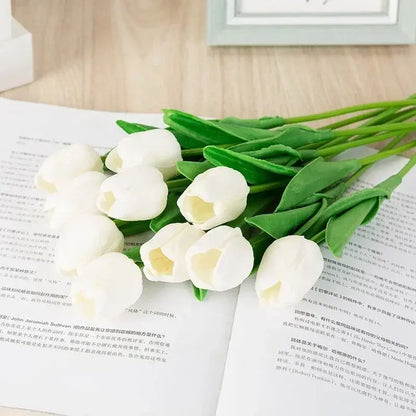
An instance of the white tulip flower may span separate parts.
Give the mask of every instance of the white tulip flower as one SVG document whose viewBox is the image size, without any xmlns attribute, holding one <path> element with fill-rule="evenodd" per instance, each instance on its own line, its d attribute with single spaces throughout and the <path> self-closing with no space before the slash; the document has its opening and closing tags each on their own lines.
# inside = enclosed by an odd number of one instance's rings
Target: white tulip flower
<svg viewBox="0 0 416 416">
<path fill-rule="evenodd" d="M 258 269 L 255 286 L 257 294 L 261 302 L 263 303 L 282 308 L 291 306 L 299 302 L 312 287 L 318 279 L 323 271 L 324 263 L 323 257 L 319 247 L 315 242 L 306 239 L 302 236 L 295 235 L 291 235 L 279 239 L 275 241 L 266 249 Z"/>
<path fill-rule="evenodd" d="M 97 206 L 100 211 L 113 218 L 128 221 L 135 221 L 152 219 L 162 213 L 166 206 L 167 202 L 168 188 L 164 181 L 161 172 L 152 166 L 138 166 L 114 175 L 106 179 L 101 186 L 97 201 Z"/>
<path fill-rule="evenodd" d="M 99 154 L 90 146 L 78 143 L 62 148 L 48 157 L 42 164 L 39 170 L 35 176 L 35 186 L 39 189 L 51 193 L 55 192 L 61 188 L 74 178 L 87 171 L 94 171 L 103 172 L 103 164 Z"/>
<path fill-rule="evenodd" d="M 203 231 L 187 223 L 173 223 L 167 225 L 161 229 L 147 242 L 140 247 L 140 255 L 144 265 L 143 271 L 148 280 L 178 283 L 189 280 L 189 275 L 185 259 L 186 253 L 189 247 L 204 235 Z"/>
<path fill-rule="evenodd" d="M 181 148 L 175 136 L 169 131 L 165 129 L 153 129 L 146 131 L 133 133 L 121 140 L 117 146 L 108 155 L 105 162 L 107 168 L 114 172 L 122 172 L 133 167 L 142 165 L 153 166 L 162 172 L 165 179 L 172 177 L 177 175 L 176 162 L 182 160 L 181 152 Z"/>
<path fill-rule="evenodd" d="M 243 175 L 239 172 L 233 169 L 226 167 L 215 167 L 204 172 L 196 177 L 193 181 L 178 199 L 177 203 L 182 214 L 187 220 L 199 228 L 207 230 L 235 219 L 243 212 L 246 206 L 249 187 Z"/>
<path fill-rule="evenodd" d="M 56 245 L 55 261 L 58 271 L 65 276 L 76 276 L 78 273 L 78 269 L 100 256 L 108 252 L 115 252 L 122 251 L 124 246 L 124 239 L 123 235 L 118 229 L 112 220 L 102 215 L 97 215 L 87 214 L 77 217 L 68 223 L 64 229 Z"/>
<path fill-rule="evenodd" d="M 45 210 L 48 211 L 48 218 L 51 229 L 56 230 L 62 229 L 69 221 L 73 220 L 76 216 L 84 214 L 101 214 L 96 205 L 96 201 L 99 190 L 102 183 L 106 178 L 105 174 L 95 171 L 89 171 L 78 176 L 72 180 L 58 192 L 50 195 L 47 199 L 45 205 Z"/>
<path fill-rule="evenodd" d="M 99 257 L 81 268 L 80 267 L 79 276 L 72 282 L 71 297 L 73 306 L 78 314 L 87 319 L 96 321 L 102 319 L 111 319 L 122 313 L 125 309 L 134 304 L 141 295 L 143 287 L 141 270 L 134 262 L 122 253 L 110 252 Z"/>
<path fill-rule="evenodd" d="M 252 248 L 250 244 L 243 236 L 240 229 L 227 226 L 220 226 L 209 231 L 190 247 L 186 255 L 186 260 L 190 277 L 193 284 L 199 288 L 217 291 L 223 291 L 231 289 L 240 285 L 250 274 L 253 267 L 254 259 Z"/>
</svg>

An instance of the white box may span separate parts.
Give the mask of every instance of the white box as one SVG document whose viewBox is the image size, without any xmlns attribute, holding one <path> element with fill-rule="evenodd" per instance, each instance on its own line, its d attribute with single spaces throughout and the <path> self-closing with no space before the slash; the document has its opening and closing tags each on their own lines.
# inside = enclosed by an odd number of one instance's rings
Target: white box
<svg viewBox="0 0 416 416">
<path fill-rule="evenodd" d="M 12 23 L 11 4 L 11 0 L 0 0 L 0 41 L 11 37 L 11 33 L 12 29 L 11 30 Z"/>
<path fill-rule="evenodd" d="M 16 87 L 33 81 L 33 64 L 32 41 L 32 35 L 19 23 L 14 19 L 12 19 L 12 29 L 11 38 L 0 41 L 0 91 L 2 91 Z"/>
</svg>

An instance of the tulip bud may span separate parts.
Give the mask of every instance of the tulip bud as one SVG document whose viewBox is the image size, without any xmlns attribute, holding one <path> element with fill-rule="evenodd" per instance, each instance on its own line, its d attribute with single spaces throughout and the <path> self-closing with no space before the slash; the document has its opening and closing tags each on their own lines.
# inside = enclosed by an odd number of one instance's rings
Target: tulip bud
<svg viewBox="0 0 416 416">
<path fill-rule="evenodd" d="M 149 166 L 138 166 L 114 175 L 106 179 L 101 186 L 97 201 L 97 206 L 100 211 L 105 213 L 110 217 L 127 221 L 135 221 L 152 219 L 162 213 L 166 206 L 167 202 L 168 189 L 166 184 L 164 183 L 162 174 L 156 168 Z"/>
<path fill-rule="evenodd" d="M 39 189 L 51 193 L 55 192 L 60 189 L 72 179 L 87 171 L 94 171 L 103 172 L 103 165 L 100 156 L 93 148 L 87 145 L 78 143 L 62 148 L 48 157 L 42 164 L 39 170 L 35 176 L 35 186 Z"/>
<path fill-rule="evenodd" d="M 250 244 L 243 236 L 240 229 L 227 226 L 220 226 L 208 232 L 189 248 L 186 255 L 186 259 L 189 275 L 194 285 L 199 288 L 217 291 L 223 291 L 228 290 L 240 285 L 250 274 L 253 267 L 254 259 L 252 248 Z"/>
<path fill-rule="evenodd" d="M 102 173 L 94 171 L 90 171 L 82 174 L 73 179 L 58 192 L 49 196 L 46 201 L 45 205 L 45 209 L 48 213 L 50 227 L 54 230 L 60 230 L 66 224 L 77 216 L 83 214 L 101 214 L 96 205 L 96 201 L 99 189 L 106 176 Z"/>
<path fill-rule="evenodd" d="M 165 226 L 156 233 L 153 238 L 141 246 L 140 251 L 140 255 L 144 265 L 143 272 L 148 279 L 154 281 L 160 281 L 177 283 L 189 280 L 189 275 L 185 259 L 185 255 L 189 247 L 205 234 L 203 231 L 187 223 L 173 223 Z"/>
<path fill-rule="evenodd" d="M 190 222 L 201 229 L 207 230 L 216 226 L 236 219 L 245 209 L 247 202 L 247 196 L 249 192 L 249 188 L 243 175 L 239 172 L 233 169 L 226 167 L 215 167 L 204 172 L 198 175 L 179 198 L 177 204 L 183 216 Z"/>
<path fill-rule="evenodd" d="M 91 215 L 89 214 L 80 216 L 68 223 L 60 237 L 56 246 L 55 259 L 56 266 L 62 275 L 71 276 L 76 276 L 80 267 L 85 265 L 106 252 L 122 251 L 124 246 L 124 238 L 122 233 L 118 230 L 113 221 L 106 217 L 101 215 Z"/>
<path fill-rule="evenodd" d="M 306 239 L 302 236 L 295 235 L 291 235 L 279 239 L 275 241 L 266 249 L 258 269 L 255 286 L 257 294 L 261 302 L 278 307 L 286 307 L 291 306 L 299 302 L 312 287 L 321 275 L 324 265 L 323 257 L 319 247 L 315 242 Z"/>
<path fill-rule="evenodd" d="M 136 302 L 142 292 L 142 274 L 139 267 L 130 259 L 126 256 L 120 253 L 110 252 L 101 256 L 84 266 L 80 268 L 78 277 L 72 283 L 71 295 L 73 306 L 79 315 L 87 319 L 92 320 L 106 319 L 113 318 L 120 314 L 127 308 Z"/>
<path fill-rule="evenodd" d="M 172 177 L 177 175 L 176 162 L 182 160 L 181 152 L 181 148 L 176 138 L 170 131 L 163 129 L 154 129 L 131 134 L 119 142 L 119 144 L 107 155 L 105 163 L 107 168 L 114 172 L 122 172 L 136 166 L 152 166 L 161 171 L 165 179 Z"/>
</svg>

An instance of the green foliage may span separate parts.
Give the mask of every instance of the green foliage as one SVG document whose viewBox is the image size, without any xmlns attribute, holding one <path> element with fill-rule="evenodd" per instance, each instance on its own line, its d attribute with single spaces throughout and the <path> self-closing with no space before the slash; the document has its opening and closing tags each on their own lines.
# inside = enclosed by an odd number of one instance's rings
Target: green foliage
<svg viewBox="0 0 416 416">
<path fill-rule="evenodd" d="M 186 149 L 201 148 L 204 144 L 203 142 L 179 132 L 174 130 L 175 129 L 168 128 L 168 130 L 173 133 L 178 141 L 182 148 Z M 132 123 L 121 120 L 117 120 L 116 122 L 118 126 L 122 128 L 126 133 L 130 134 L 154 129 L 158 128 L 158 127 L 142 124 L 136 123 Z"/>
<path fill-rule="evenodd" d="M 259 128 L 264 129 L 268 129 L 278 127 L 283 125 L 285 121 L 282 117 L 276 116 L 272 117 L 268 116 L 266 117 L 262 117 L 258 119 L 245 119 L 234 117 L 227 117 L 217 121 L 229 124 L 232 124 L 240 126 Z"/>
<path fill-rule="evenodd" d="M 165 226 L 171 223 L 184 222 L 186 221 L 181 214 L 177 204 L 177 200 L 180 194 L 174 193 L 169 193 L 166 207 L 164 211 L 158 216 L 152 219 L 150 223 L 150 229 L 155 233 Z"/>
<path fill-rule="evenodd" d="M 125 237 L 137 234 L 151 230 L 150 229 L 150 220 L 140 221 L 125 221 L 117 219 L 113 219 L 114 222 L 117 227 L 122 233 Z"/>
<path fill-rule="evenodd" d="M 242 173 L 248 183 L 255 184 L 260 184 L 275 181 L 277 180 L 279 176 L 294 176 L 299 171 L 296 168 L 280 165 L 264 160 L 259 159 L 240 153 L 234 152 L 230 150 L 213 146 L 207 146 L 204 150 L 204 157 L 212 164 L 216 166 L 226 166 L 234 169 Z"/>
<path fill-rule="evenodd" d="M 199 301 L 203 301 L 204 300 L 206 296 L 208 291 L 205 289 L 201 289 L 197 287 L 193 284 L 192 283 L 194 295 Z"/>
<path fill-rule="evenodd" d="M 180 161 L 176 163 L 178 172 L 187 178 L 193 180 L 197 176 L 202 173 L 211 168 L 214 167 L 210 162 L 206 161 L 199 162 L 197 161 Z"/>
<path fill-rule="evenodd" d="M 321 204 L 318 202 L 314 204 L 286 211 L 259 215 L 246 219 L 247 223 L 260 229 L 276 239 L 283 237 L 294 232 L 305 223 L 319 211 Z"/>
<path fill-rule="evenodd" d="M 140 254 L 140 249 L 141 245 L 138 245 L 131 248 L 124 250 L 123 253 L 124 254 L 135 262 L 138 266 L 142 266 L 143 264 Z"/>
<path fill-rule="evenodd" d="M 283 194 L 279 205 L 277 211 L 284 211 L 295 207 L 302 203 L 302 202 L 316 193 L 327 188 L 357 171 L 361 166 L 359 160 L 353 159 L 352 160 L 328 162 L 321 158 L 318 158 L 311 162 L 299 171 L 292 179 L 287 186 Z"/>
</svg>

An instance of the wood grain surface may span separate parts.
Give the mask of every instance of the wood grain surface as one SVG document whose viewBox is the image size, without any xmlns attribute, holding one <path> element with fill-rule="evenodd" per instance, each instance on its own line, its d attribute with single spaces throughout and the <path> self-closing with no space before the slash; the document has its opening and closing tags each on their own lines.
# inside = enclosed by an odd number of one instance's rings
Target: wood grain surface
<svg viewBox="0 0 416 416">
<path fill-rule="evenodd" d="M 371 101 L 399 99 L 416 92 L 416 46 L 278 47 L 207 47 L 205 41 L 205 1 L 201 0 L 13 0 L 13 15 L 33 34 L 36 82 L 0 94 L 7 98 L 98 110 L 140 112 L 159 112 L 163 108 L 176 108 L 206 116 L 219 117 L 228 115 L 247 116 L 277 115 L 293 116 Z M 22 416 L 43 414 L 0 408 L 0 416 Z"/>
</svg>

